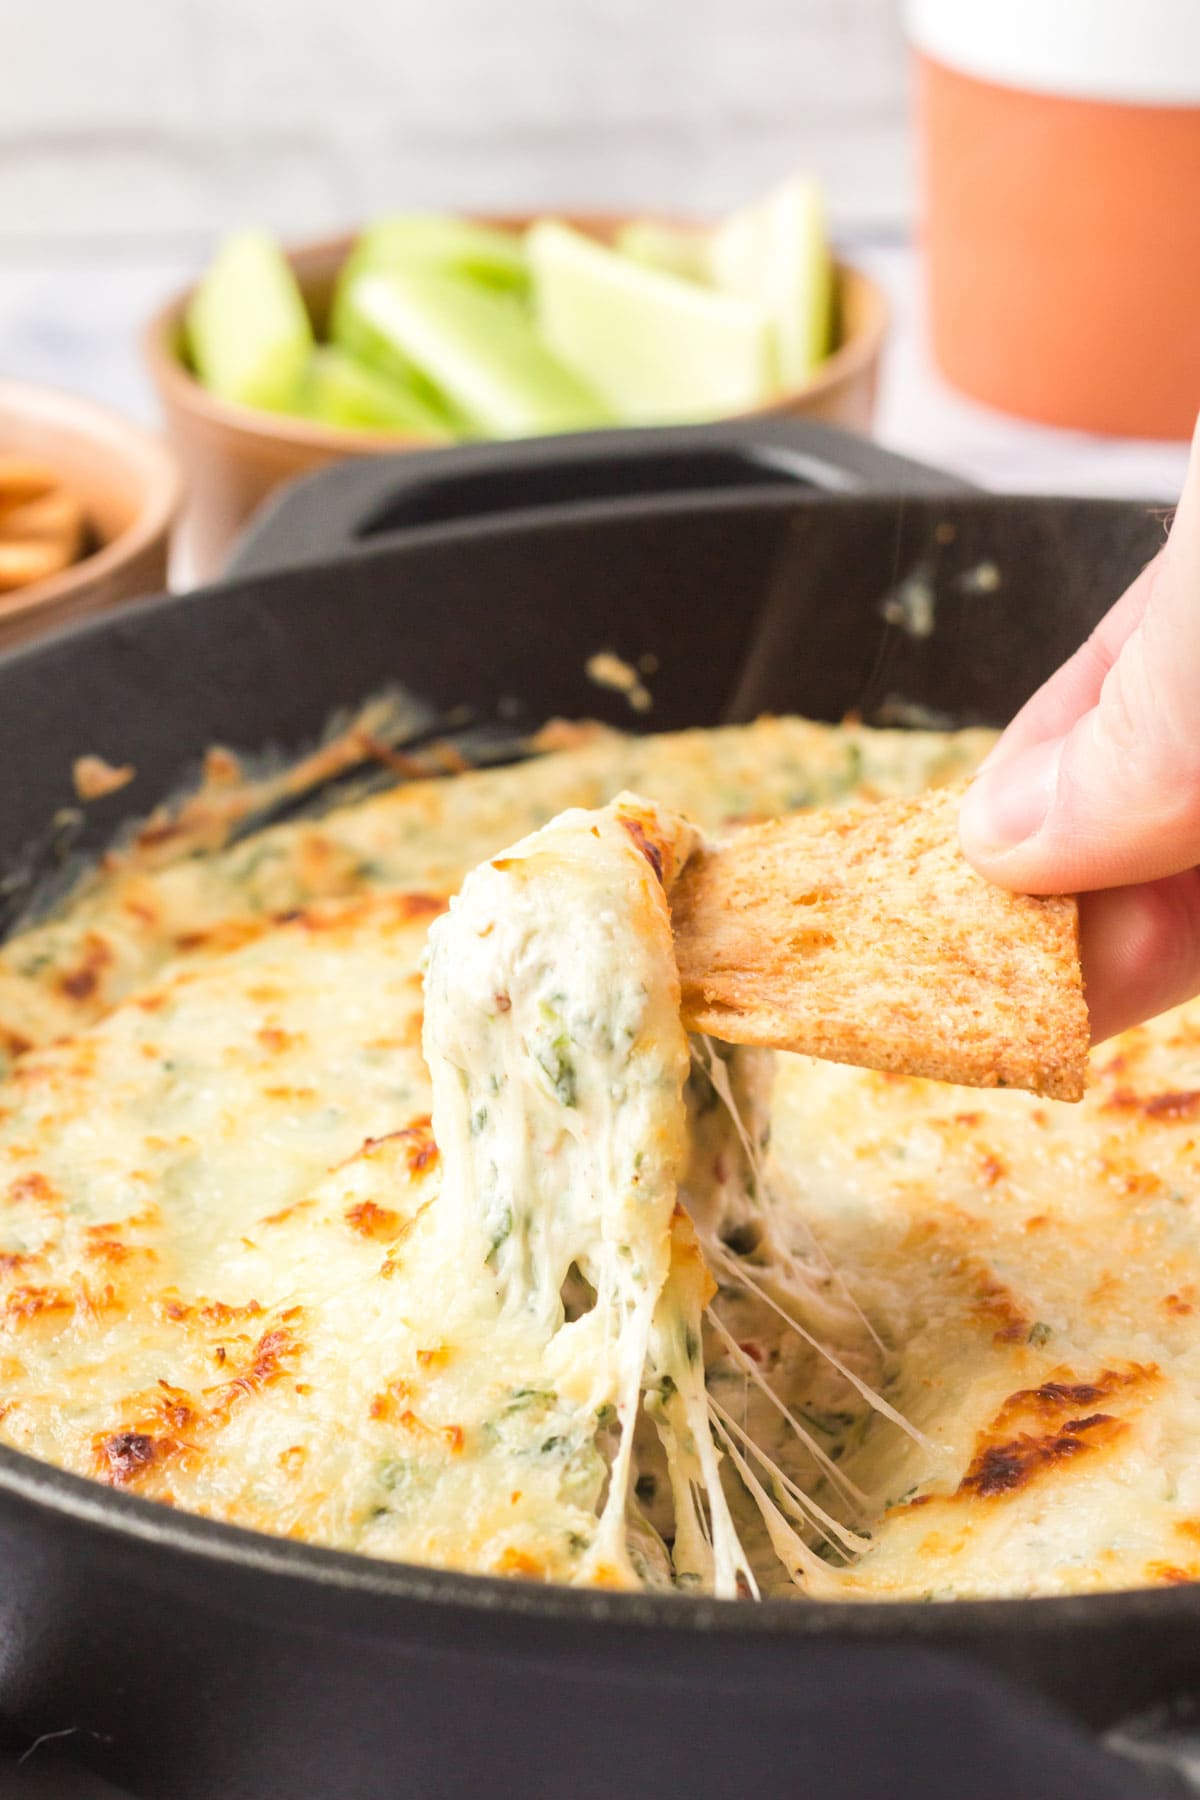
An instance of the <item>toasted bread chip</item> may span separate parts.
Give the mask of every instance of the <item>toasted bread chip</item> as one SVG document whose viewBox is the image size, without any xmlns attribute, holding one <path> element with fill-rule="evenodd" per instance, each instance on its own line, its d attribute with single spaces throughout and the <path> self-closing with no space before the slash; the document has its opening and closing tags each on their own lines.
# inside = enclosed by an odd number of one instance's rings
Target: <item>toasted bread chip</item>
<svg viewBox="0 0 1200 1800">
<path fill-rule="evenodd" d="M 44 580 L 66 568 L 73 559 L 68 546 L 48 541 L 29 541 L 0 542 L 0 593 Z"/>
<path fill-rule="evenodd" d="M 1078 948 L 1078 914 L 1074 899 L 1011 894 L 978 876 L 960 851 L 956 823 L 962 783 L 917 797 L 840 811 L 811 811 L 752 828 L 692 856 L 671 898 L 685 1019 L 690 1028 L 725 1040 L 795 1050 L 832 1060 L 974 1086 L 1018 1086 L 1058 1099 L 1078 1100 L 1084 1091 L 1089 1034 Z"/>
<path fill-rule="evenodd" d="M 19 542 L 45 542 L 63 546 L 73 560 L 82 551 L 85 529 L 85 518 L 82 504 L 73 494 L 62 488 L 13 505 L 0 512 L 0 540 Z"/>
<path fill-rule="evenodd" d="M 50 493 L 59 485 L 59 479 L 53 468 L 37 459 L 15 454 L 0 454 L 0 512 Z"/>
</svg>

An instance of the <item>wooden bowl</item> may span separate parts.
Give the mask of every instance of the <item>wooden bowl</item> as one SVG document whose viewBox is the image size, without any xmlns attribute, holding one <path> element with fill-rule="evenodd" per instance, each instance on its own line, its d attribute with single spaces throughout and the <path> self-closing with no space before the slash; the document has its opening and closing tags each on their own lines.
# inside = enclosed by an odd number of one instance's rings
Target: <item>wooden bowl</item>
<svg viewBox="0 0 1200 1800">
<path fill-rule="evenodd" d="M 163 407 L 168 434 L 185 472 L 189 498 L 184 524 L 186 552 L 195 575 L 204 580 L 217 572 L 233 540 L 260 503 L 282 483 L 337 460 L 425 446 L 425 440 L 391 433 L 342 429 L 224 402 L 207 391 L 188 368 L 183 351 L 183 321 L 193 289 L 173 298 L 150 322 L 143 342 L 150 375 Z M 865 431 L 872 418 L 881 350 L 888 322 L 888 305 L 880 288 L 860 271 L 840 263 L 836 265 L 838 346 L 809 383 L 762 408 L 765 414 L 798 414 Z M 288 255 L 319 333 L 323 329 L 335 276 L 355 240 L 352 234 L 292 248 Z M 573 216 L 569 222 L 603 240 L 611 238 L 623 220 L 609 215 Z M 532 215 L 488 217 L 485 222 L 520 231 L 532 222 Z"/>
<path fill-rule="evenodd" d="M 51 466 L 83 504 L 96 549 L 55 576 L 0 595 L 0 650 L 128 599 L 161 590 L 166 582 L 169 531 L 182 493 L 174 457 L 157 438 L 108 410 L 72 395 L 14 381 L 0 380 L 0 452 L 27 455 Z"/>
</svg>

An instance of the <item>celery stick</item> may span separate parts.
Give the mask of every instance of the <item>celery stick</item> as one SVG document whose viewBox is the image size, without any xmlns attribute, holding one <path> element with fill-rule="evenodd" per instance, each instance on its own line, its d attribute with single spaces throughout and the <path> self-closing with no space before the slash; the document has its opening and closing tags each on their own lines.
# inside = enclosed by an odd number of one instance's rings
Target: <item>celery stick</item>
<svg viewBox="0 0 1200 1800">
<path fill-rule="evenodd" d="M 466 220 L 442 215 L 397 215 L 375 222 L 360 235 L 343 269 L 343 278 L 351 281 L 359 275 L 420 267 L 466 277 L 490 289 L 524 295 L 528 293 L 529 279 L 522 241 L 518 234 Z"/>
<path fill-rule="evenodd" d="M 667 225 L 651 219 L 635 219 L 619 229 L 614 238 L 614 247 L 622 254 L 641 264 L 699 283 L 709 283 L 706 261 L 706 234 L 698 229 Z"/>
<path fill-rule="evenodd" d="M 833 274 L 820 189 L 814 181 L 796 175 L 755 203 L 728 218 L 710 234 L 707 259 L 709 275 L 715 285 L 729 294 L 757 301 L 769 311 L 777 336 L 780 381 L 789 389 L 804 384 L 832 347 Z"/>
<path fill-rule="evenodd" d="M 335 287 L 328 320 L 328 334 L 332 344 L 354 358 L 356 362 L 394 380 L 416 394 L 421 402 L 447 419 L 455 436 L 480 435 L 474 421 L 430 380 L 401 345 L 386 319 L 380 322 L 378 296 L 367 309 L 360 303 L 363 284 L 391 280 L 391 275 L 375 273 L 350 279 L 340 278 Z"/>
<path fill-rule="evenodd" d="M 405 379 L 423 379 L 456 419 L 477 435 L 507 437 L 569 430 L 610 423 L 610 414 L 588 385 L 562 364 L 540 340 L 526 311 L 517 302 L 441 273 L 416 269 L 361 275 L 338 291 L 332 318 L 332 338 L 376 367 Z"/>
<path fill-rule="evenodd" d="M 318 421 L 347 429 L 388 431 L 446 442 L 453 434 L 449 418 L 410 386 L 366 365 L 337 346 L 320 346 L 313 352 L 305 385 L 306 414 Z"/>
<path fill-rule="evenodd" d="M 194 368 L 205 386 L 223 399 L 273 410 L 284 410 L 295 404 L 313 345 L 313 331 L 296 279 L 278 246 L 263 232 L 242 232 L 225 240 L 194 294 L 187 310 L 186 333 Z"/>
<path fill-rule="evenodd" d="M 534 285 L 534 311 L 547 344 L 597 390 L 617 416 L 634 424 L 697 419 L 754 409 L 776 389 L 774 337 L 765 309 L 757 303 L 708 290 L 692 282 L 641 265 L 558 222 L 543 219 L 530 229 L 527 244 Z"/>
</svg>

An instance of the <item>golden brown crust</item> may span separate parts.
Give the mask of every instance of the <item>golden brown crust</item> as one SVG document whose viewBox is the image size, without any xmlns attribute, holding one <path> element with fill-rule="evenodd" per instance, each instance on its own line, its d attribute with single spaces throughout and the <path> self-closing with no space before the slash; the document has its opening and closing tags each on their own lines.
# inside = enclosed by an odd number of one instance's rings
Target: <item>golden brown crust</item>
<svg viewBox="0 0 1200 1800">
<path fill-rule="evenodd" d="M 1089 1030 L 1079 958 L 1077 906 L 1073 898 L 1014 895 L 980 878 L 960 851 L 956 823 L 963 787 L 959 784 L 910 799 L 847 810 L 806 812 L 748 830 L 691 858 L 671 898 L 685 1017 L 689 1027 L 728 1041 L 760 1044 L 889 1071 L 976 1086 L 1018 1086 L 1058 1099 L 1079 1100 L 1085 1085 Z"/>
</svg>

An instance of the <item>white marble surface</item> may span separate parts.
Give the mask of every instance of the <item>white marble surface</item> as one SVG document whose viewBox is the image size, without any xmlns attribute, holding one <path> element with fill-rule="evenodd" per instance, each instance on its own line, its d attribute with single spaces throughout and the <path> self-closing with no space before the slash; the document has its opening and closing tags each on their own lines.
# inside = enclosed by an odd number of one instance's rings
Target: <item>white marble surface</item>
<svg viewBox="0 0 1200 1800">
<path fill-rule="evenodd" d="M 876 273 L 885 283 L 893 302 L 894 320 L 876 422 L 877 435 L 890 446 L 997 489 L 1129 496 L 1168 501 L 1177 495 L 1186 456 L 1183 444 L 1132 443 L 1037 427 L 971 403 L 948 388 L 933 371 L 923 335 L 918 257 L 906 244 L 868 239 L 844 244 L 844 252 Z M 0 258 L 0 374 L 74 389 L 149 423 L 155 420 L 154 401 L 141 367 L 139 337 L 145 318 L 166 295 L 189 278 L 202 261 L 201 254 L 155 251 Z"/>
</svg>

